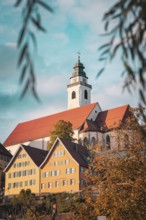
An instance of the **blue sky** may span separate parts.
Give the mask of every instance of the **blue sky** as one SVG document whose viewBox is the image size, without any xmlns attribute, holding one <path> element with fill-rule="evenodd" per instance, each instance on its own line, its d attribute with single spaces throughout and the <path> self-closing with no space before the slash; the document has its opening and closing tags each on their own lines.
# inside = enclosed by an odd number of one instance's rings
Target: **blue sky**
<svg viewBox="0 0 146 220">
<path fill-rule="evenodd" d="M 36 102 L 36 101 L 31 95 L 27 95 L 24 99 L 20 101 L 21 87 L 18 82 L 20 74 L 16 66 L 18 54 L 16 44 L 21 22 L 20 10 L 13 7 L 15 0 L 1 0 L 0 3 L 0 142 L 3 142 L 18 123 L 58 112 L 67 109 L 67 92 L 66 87 L 69 83 L 69 79 L 73 71 L 73 67 L 77 59 L 77 52 L 80 51 L 81 55 L 81 62 L 84 64 L 86 73 L 89 78 L 89 83 L 93 86 L 92 95 L 92 102 L 98 102 L 103 110 L 126 104 L 130 104 L 132 106 L 136 106 L 138 102 L 137 96 L 132 96 L 126 91 L 123 93 L 122 87 L 124 79 L 120 75 L 122 71 L 122 66 L 118 57 L 112 64 L 108 65 L 106 72 L 102 74 L 100 78 L 96 80 L 96 74 L 101 67 L 101 65 L 98 60 L 99 56 L 98 47 L 106 41 L 99 35 L 104 32 L 103 27 L 102 18 L 104 13 L 116 0 L 53 0 L 47 1 L 53 7 L 55 12 L 52 14 L 42 11 L 43 24 L 47 30 L 46 34 L 41 33 L 37 34 L 38 49 L 34 56 L 35 62 L 35 69 L 37 77 L 37 90 L 41 100 L 41 104 Z"/>
</svg>

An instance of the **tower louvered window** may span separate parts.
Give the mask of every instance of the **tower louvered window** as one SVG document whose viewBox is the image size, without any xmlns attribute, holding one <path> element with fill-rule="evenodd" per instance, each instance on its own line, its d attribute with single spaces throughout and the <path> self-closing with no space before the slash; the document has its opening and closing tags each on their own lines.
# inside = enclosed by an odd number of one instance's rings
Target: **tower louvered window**
<svg viewBox="0 0 146 220">
<path fill-rule="evenodd" d="M 72 93 L 72 99 L 75 99 L 76 98 L 76 94 L 74 90 Z"/>
</svg>

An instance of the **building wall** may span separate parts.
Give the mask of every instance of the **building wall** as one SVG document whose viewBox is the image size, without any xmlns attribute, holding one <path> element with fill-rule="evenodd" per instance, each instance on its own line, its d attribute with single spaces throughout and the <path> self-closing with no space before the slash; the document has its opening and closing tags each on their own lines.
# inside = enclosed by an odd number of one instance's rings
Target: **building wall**
<svg viewBox="0 0 146 220">
<path fill-rule="evenodd" d="M 74 85 L 70 87 L 68 87 L 68 109 L 71 109 L 86 105 L 91 103 L 91 88 L 88 87 L 80 84 L 75 85 L 74 87 Z M 86 100 L 84 97 L 84 91 L 87 90 L 88 96 L 88 97 Z M 72 99 L 72 94 L 73 90 L 76 94 L 76 98 Z"/>
<path fill-rule="evenodd" d="M 34 140 L 29 143 L 30 146 L 33 147 L 44 150 L 48 150 L 48 145 L 50 138 L 51 137 L 45 137 L 43 138 Z"/>
<path fill-rule="evenodd" d="M 74 160 L 66 149 L 62 144 L 59 144 L 54 150 L 51 154 L 49 159 L 41 170 L 41 193 L 48 193 L 67 192 L 75 192 L 79 191 L 79 166 L 75 160 Z"/>
<path fill-rule="evenodd" d="M 32 193 L 34 193 L 39 194 L 40 184 L 40 171 L 39 169 L 34 163 L 28 155 L 23 149 L 21 149 L 18 155 L 7 172 L 6 173 L 5 193 L 6 196 L 14 195 L 18 195 L 22 188 L 23 189 L 31 189 Z"/>
<path fill-rule="evenodd" d="M 9 162 L 11 158 L 8 156 L 1 154 L 0 155 L 0 189 L 4 187 L 5 183 L 4 182 L 5 180 L 3 171 L 5 167 L 6 167 Z"/>
<path fill-rule="evenodd" d="M 101 109 L 98 103 L 96 105 L 88 117 L 89 120 L 95 121 L 99 112 L 101 112 Z"/>
</svg>

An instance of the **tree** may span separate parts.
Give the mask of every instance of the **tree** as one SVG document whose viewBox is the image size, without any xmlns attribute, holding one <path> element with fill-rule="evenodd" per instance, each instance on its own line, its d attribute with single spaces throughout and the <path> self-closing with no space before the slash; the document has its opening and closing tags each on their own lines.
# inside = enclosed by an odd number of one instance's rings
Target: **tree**
<svg viewBox="0 0 146 220">
<path fill-rule="evenodd" d="M 40 9 L 42 8 L 52 13 L 53 9 L 47 4 L 42 0 L 25 0 L 27 1 L 21 0 L 16 0 L 15 7 L 19 7 L 22 8 L 22 16 L 23 20 L 21 30 L 20 30 L 17 44 L 19 51 L 18 68 L 19 66 L 21 74 L 20 79 L 20 83 L 22 84 L 23 82 L 24 86 L 21 96 L 22 97 L 30 90 L 36 99 L 39 101 L 39 98 L 36 91 L 36 80 L 33 61 L 32 46 L 33 43 L 35 50 L 37 45 L 35 33 L 35 29 L 42 32 L 46 32 L 46 30 L 42 25 Z"/>
<path fill-rule="evenodd" d="M 145 136 L 142 135 L 141 131 L 141 127 L 136 123 L 134 119 L 128 119 L 126 125 L 122 129 L 114 131 L 119 135 L 118 141 L 120 146 L 119 150 L 115 151 L 103 152 L 97 153 L 96 150 L 92 153 L 92 157 L 90 161 L 89 168 L 86 175 L 87 187 L 84 191 L 82 197 L 84 200 L 84 202 L 78 202 L 78 196 L 74 201 L 74 209 L 77 215 L 76 219 L 82 219 L 84 220 L 93 218 L 93 220 L 97 218 L 97 216 L 103 215 L 107 216 L 107 220 L 121 220 L 126 219 L 130 220 L 137 219 L 145 219 L 146 199 L 146 195 L 145 191 L 146 187 L 146 145 L 145 147 L 146 140 Z M 124 141 L 123 136 L 132 132 L 131 137 L 127 146 Z"/>
<path fill-rule="evenodd" d="M 53 130 L 51 131 L 50 136 L 50 140 L 49 147 L 51 147 L 54 142 L 55 141 L 57 137 L 65 139 L 70 141 L 74 141 L 73 134 L 74 134 L 73 130 L 72 125 L 69 121 L 67 122 L 63 120 L 59 120 L 55 125 Z"/>
<path fill-rule="evenodd" d="M 101 52 L 100 58 L 99 60 L 103 62 L 103 68 L 99 71 L 98 76 L 105 70 L 105 67 L 108 60 L 111 61 L 117 56 L 118 52 L 120 52 L 124 70 L 121 75 L 125 75 L 125 82 L 124 87 L 128 88 L 130 92 L 132 87 L 134 86 L 139 87 L 139 92 L 142 103 L 146 105 L 146 97 L 145 93 L 146 89 L 146 80 L 144 76 L 146 72 L 146 55 L 145 51 L 146 45 L 145 37 L 146 33 L 146 0 L 118 0 L 116 4 L 111 7 L 104 15 L 103 19 L 105 26 L 105 36 L 109 38 L 108 42 L 101 46 L 99 49 Z M 140 81 L 140 86 L 138 85 Z"/>
</svg>

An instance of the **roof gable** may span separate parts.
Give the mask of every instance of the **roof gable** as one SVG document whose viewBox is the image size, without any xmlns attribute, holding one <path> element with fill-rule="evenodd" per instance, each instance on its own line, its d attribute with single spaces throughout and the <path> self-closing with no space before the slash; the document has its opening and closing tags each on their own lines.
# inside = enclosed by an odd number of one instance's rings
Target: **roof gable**
<svg viewBox="0 0 146 220">
<path fill-rule="evenodd" d="M 35 148 L 33 147 L 22 145 L 25 150 L 30 157 L 37 166 L 41 166 L 40 165 L 45 159 L 48 153 L 48 151 L 40 149 Z"/>
<path fill-rule="evenodd" d="M 20 145 L 20 146 L 13 157 L 12 158 L 10 162 L 8 164 L 4 171 L 4 172 L 8 171 L 8 170 L 16 159 L 17 155 L 20 153 L 21 149 L 25 149 L 24 150 L 28 155 L 34 163 L 35 165 L 39 167 L 40 165 L 44 160 L 48 153 L 48 151 L 43 150 L 28 146 L 22 145 Z"/>
<path fill-rule="evenodd" d="M 99 130 L 104 131 L 109 130 L 107 129 L 112 129 L 116 128 L 120 126 L 123 121 L 124 123 L 125 117 L 126 119 L 129 115 L 130 117 L 129 105 L 125 105 L 120 107 L 119 107 L 104 111 L 100 112 L 97 117 L 96 122 L 99 129 Z"/>
<path fill-rule="evenodd" d="M 80 133 L 91 131 L 98 131 L 98 128 L 96 122 L 95 122 L 91 120 L 89 120 L 87 119 L 84 123 L 80 131 Z"/>
<path fill-rule="evenodd" d="M 85 147 L 84 147 L 80 145 L 69 141 L 61 138 L 57 138 L 49 152 L 45 160 L 44 160 L 40 166 L 41 167 L 42 167 L 46 164 L 53 152 L 54 148 L 55 148 L 58 141 L 61 142 L 71 156 L 78 164 L 82 166 L 87 167 L 88 165 L 87 159 L 86 159 L 89 155 Z"/>
<path fill-rule="evenodd" d="M 60 120 L 63 120 L 71 122 L 73 126 L 73 129 L 77 129 L 81 127 L 84 122 L 89 115 L 97 104 L 98 103 L 95 103 L 87 105 L 78 108 L 72 109 L 62 112 L 44 117 L 25 122 L 18 124 L 16 127 L 8 137 L 4 143 L 4 147 L 9 146 L 30 141 L 44 137 L 48 137 L 55 124 Z"/>
</svg>

